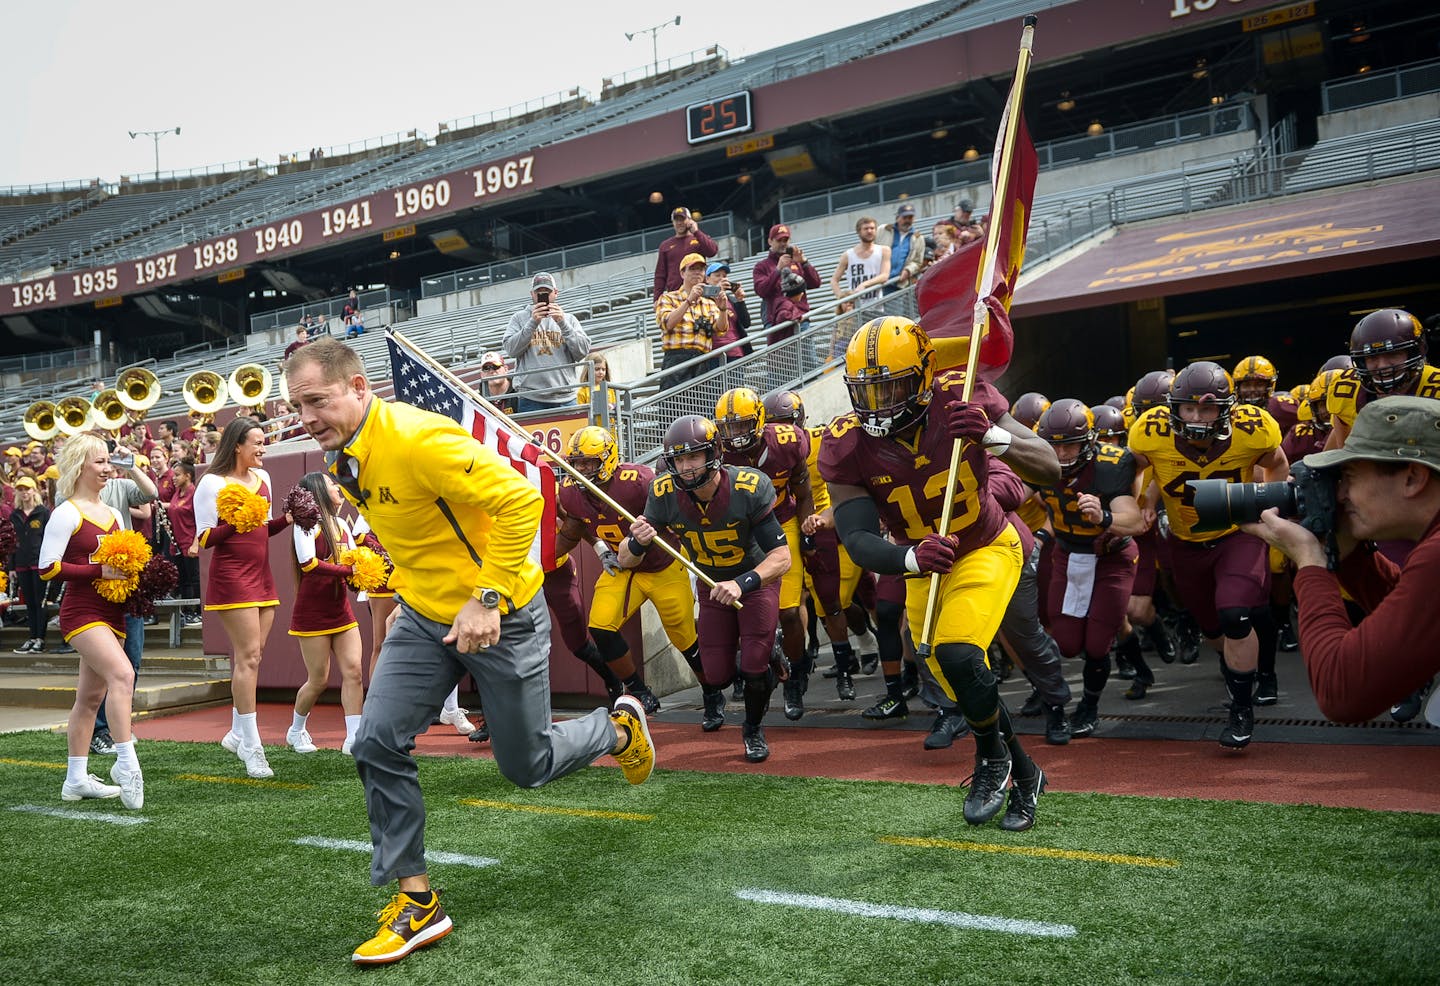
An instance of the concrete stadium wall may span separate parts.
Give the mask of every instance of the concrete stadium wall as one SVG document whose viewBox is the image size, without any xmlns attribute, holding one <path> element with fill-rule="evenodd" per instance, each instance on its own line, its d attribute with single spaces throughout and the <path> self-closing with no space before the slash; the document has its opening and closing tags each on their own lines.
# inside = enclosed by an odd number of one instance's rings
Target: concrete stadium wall
<svg viewBox="0 0 1440 986">
<path fill-rule="evenodd" d="M 1321 140 L 1367 133 L 1385 128 L 1440 119 L 1440 93 L 1430 93 L 1321 116 L 1317 119 L 1318 136 Z"/>
</svg>

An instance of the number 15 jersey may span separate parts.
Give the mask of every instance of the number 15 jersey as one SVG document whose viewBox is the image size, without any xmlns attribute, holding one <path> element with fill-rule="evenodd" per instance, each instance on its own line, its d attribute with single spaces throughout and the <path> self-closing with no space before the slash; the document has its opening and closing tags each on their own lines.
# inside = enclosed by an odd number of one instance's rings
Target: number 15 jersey
<svg viewBox="0 0 1440 986">
<path fill-rule="evenodd" d="M 1160 489 L 1171 533 L 1184 541 L 1203 542 L 1218 539 L 1239 529 L 1233 525 L 1222 531 L 1194 532 L 1198 519 L 1193 502 L 1193 489 L 1186 483 L 1200 479 L 1223 479 L 1229 482 L 1251 482 L 1256 462 L 1280 446 L 1281 436 L 1277 422 L 1267 411 L 1251 405 L 1238 405 L 1231 409 L 1231 436 L 1224 440 L 1215 440 L 1208 449 L 1198 449 L 1177 435 L 1172 428 L 1169 409 L 1163 405 L 1148 410 L 1131 426 L 1128 447 L 1133 453 L 1145 456 L 1151 462 L 1153 478 Z"/>
<path fill-rule="evenodd" d="M 756 567 L 768 552 L 785 544 L 783 537 L 777 544 L 757 545 L 754 539 L 755 528 L 773 511 L 775 496 L 773 484 L 765 474 L 757 470 L 726 465 L 721 468 L 716 492 L 710 501 L 703 506 L 689 493 L 678 488 L 671 473 L 660 474 L 652 482 L 644 513 L 645 517 L 659 533 L 668 530 L 676 533 L 691 561 L 715 582 L 729 580 Z"/>
</svg>

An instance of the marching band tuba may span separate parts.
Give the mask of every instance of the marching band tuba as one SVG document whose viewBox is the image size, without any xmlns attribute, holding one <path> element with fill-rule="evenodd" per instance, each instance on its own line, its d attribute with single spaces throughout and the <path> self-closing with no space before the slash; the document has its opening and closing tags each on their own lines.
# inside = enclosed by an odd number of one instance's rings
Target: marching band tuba
<svg viewBox="0 0 1440 986">
<path fill-rule="evenodd" d="M 188 375 L 182 389 L 185 402 L 191 410 L 210 420 L 226 404 L 226 384 L 224 378 L 212 371 L 201 370 Z"/>
<path fill-rule="evenodd" d="M 246 409 L 263 408 L 272 386 L 271 373 L 260 364 L 250 363 L 239 367 L 231 374 L 228 384 L 230 399 L 238 405 Z"/>
<path fill-rule="evenodd" d="M 73 436 L 91 429 L 96 410 L 84 397 L 68 396 L 57 402 L 54 408 L 55 419 L 60 432 L 67 436 Z"/>
<path fill-rule="evenodd" d="M 123 371 L 118 375 L 115 386 L 118 401 L 127 410 L 134 413 L 134 420 L 138 422 L 144 419 L 145 415 L 159 400 L 162 394 L 162 389 L 157 377 L 153 372 L 142 367 L 133 367 Z"/>
<path fill-rule="evenodd" d="M 35 441 L 47 442 L 58 434 L 60 430 L 57 418 L 56 406 L 51 402 L 42 400 L 32 403 L 27 409 L 23 418 L 23 425 L 27 434 Z"/>
<path fill-rule="evenodd" d="M 119 429 L 127 423 L 127 411 L 115 388 L 109 388 L 96 395 L 93 403 L 92 426 L 111 433 L 113 437 L 118 437 Z"/>
</svg>

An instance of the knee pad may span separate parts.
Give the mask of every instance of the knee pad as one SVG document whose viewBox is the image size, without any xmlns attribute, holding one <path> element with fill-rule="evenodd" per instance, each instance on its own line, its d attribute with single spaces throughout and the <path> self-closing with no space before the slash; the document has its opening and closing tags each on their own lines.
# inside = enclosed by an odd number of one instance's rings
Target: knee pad
<svg viewBox="0 0 1440 986">
<path fill-rule="evenodd" d="M 948 643 L 939 645 L 935 648 L 935 660 L 955 695 L 957 703 L 968 718 L 978 712 L 981 719 L 990 716 L 998 699 L 998 681 L 986 663 L 984 651 L 976 645 L 967 643 Z"/>
<path fill-rule="evenodd" d="M 757 695 L 770 696 L 778 682 L 778 677 L 772 668 L 765 673 L 761 674 L 746 674 L 742 675 L 744 691 L 746 695 Z"/>
<path fill-rule="evenodd" d="M 1218 611 L 1221 632 L 1226 639 L 1243 640 L 1254 630 L 1253 610 L 1247 607 L 1227 607 Z"/>
<path fill-rule="evenodd" d="M 628 645 L 621 633 L 617 631 L 592 627 L 590 631 L 595 640 L 602 660 L 607 664 L 624 656 L 628 651 Z"/>
<path fill-rule="evenodd" d="M 893 628 L 898 630 L 904 610 L 901 604 L 884 600 L 877 602 L 875 614 L 877 627 L 886 629 Z"/>
</svg>

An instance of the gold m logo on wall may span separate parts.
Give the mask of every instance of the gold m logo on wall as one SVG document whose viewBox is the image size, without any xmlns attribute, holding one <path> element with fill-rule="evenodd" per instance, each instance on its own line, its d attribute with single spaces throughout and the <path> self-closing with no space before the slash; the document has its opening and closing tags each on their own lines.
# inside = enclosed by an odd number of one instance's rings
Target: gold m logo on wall
<svg viewBox="0 0 1440 986">
<path fill-rule="evenodd" d="M 1371 236 L 1384 230 L 1384 225 L 1352 226 L 1330 222 L 1318 222 L 1265 232 L 1239 232 L 1240 228 L 1253 227 L 1255 223 L 1163 236 L 1155 241 L 1156 250 L 1164 250 L 1146 259 L 1107 269 L 1104 276 L 1091 281 L 1090 288 L 1184 277 L 1200 273 L 1244 268 L 1371 246 L 1376 242 Z M 1266 222 L 1285 222 L 1298 217 L 1280 216 Z"/>
</svg>

